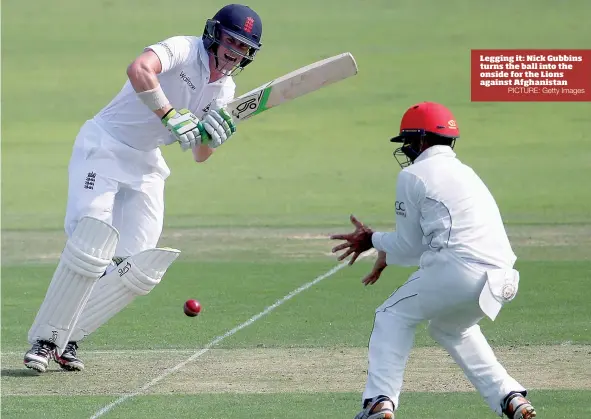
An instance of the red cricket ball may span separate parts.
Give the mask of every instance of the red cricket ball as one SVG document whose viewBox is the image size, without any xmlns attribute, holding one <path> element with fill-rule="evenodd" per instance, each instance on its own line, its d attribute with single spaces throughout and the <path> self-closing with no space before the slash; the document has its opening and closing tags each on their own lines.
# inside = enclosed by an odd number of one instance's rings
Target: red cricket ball
<svg viewBox="0 0 591 419">
<path fill-rule="evenodd" d="M 195 317 L 196 316 L 200 313 L 201 309 L 201 305 L 198 301 L 193 299 L 190 299 L 185 302 L 184 307 L 184 312 L 187 316 L 191 317 Z"/>
</svg>

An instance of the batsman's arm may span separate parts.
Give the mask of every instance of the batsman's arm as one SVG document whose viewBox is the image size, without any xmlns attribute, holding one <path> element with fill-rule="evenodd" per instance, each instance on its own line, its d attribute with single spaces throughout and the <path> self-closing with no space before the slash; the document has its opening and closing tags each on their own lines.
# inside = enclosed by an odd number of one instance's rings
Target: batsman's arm
<svg viewBox="0 0 591 419">
<path fill-rule="evenodd" d="M 127 69 L 127 74 L 131 84 L 141 100 L 161 119 L 173 108 L 168 99 L 162 90 L 157 75 L 162 72 L 162 64 L 157 54 L 151 50 L 146 50 L 131 63 Z M 194 160 L 199 163 L 207 160 L 213 154 L 213 149 L 206 144 L 201 144 L 192 148 Z"/>
<path fill-rule="evenodd" d="M 193 148 L 193 155 L 195 162 L 200 163 L 205 162 L 213 153 L 215 149 L 210 147 L 206 144 L 202 144 L 198 146 Z"/>
<path fill-rule="evenodd" d="M 168 99 L 162 90 L 157 76 L 162 70 L 162 66 L 159 58 L 155 52 L 151 50 L 147 50 L 135 59 L 127 68 L 127 74 L 132 86 L 142 101 L 161 119 L 172 107 Z"/>
</svg>

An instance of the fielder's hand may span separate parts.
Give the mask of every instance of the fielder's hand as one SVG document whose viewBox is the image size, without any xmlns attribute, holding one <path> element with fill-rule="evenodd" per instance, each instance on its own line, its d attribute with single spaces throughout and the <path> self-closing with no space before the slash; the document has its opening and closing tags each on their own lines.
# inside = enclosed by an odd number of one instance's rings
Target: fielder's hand
<svg viewBox="0 0 591 419">
<path fill-rule="evenodd" d="M 185 151 L 201 144 L 203 140 L 209 139 L 207 132 L 204 127 L 204 125 L 194 114 L 187 109 L 182 109 L 178 111 L 173 108 L 164 115 L 161 122 L 165 125 L 180 144 L 182 150 Z"/>
<path fill-rule="evenodd" d="M 330 238 L 334 240 L 345 240 L 346 242 L 337 246 L 332 249 L 333 253 L 346 249 L 345 253 L 338 257 L 339 262 L 352 254 L 353 255 L 348 265 L 352 265 L 361 254 L 370 249 L 373 248 L 372 239 L 373 230 L 366 226 L 355 218 L 355 216 L 351 215 L 350 219 L 355 227 L 355 232 L 348 234 L 342 234 L 332 235 Z"/>
<path fill-rule="evenodd" d="M 383 271 L 387 267 L 386 258 L 386 253 L 381 251 L 378 252 L 378 257 L 373 267 L 371 272 L 363 278 L 362 282 L 365 286 L 374 284 L 380 277 Z"/>
<path fill-rule="evenodd" d="M 218 147 L 230 138 L 230 137 L 236 130 L 232 117 L 223 107 L 219 109 L 213 109 L 207 112 L 202 119 L 204 128 L 207 132 L 209 141 L 207 144 L 214 149 Z"/>
</svg>

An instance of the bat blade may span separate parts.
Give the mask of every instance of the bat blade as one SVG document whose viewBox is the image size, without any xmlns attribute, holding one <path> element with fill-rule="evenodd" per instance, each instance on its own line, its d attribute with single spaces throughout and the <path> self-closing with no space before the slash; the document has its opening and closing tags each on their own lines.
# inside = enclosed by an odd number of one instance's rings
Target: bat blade
<svg viewBox="0 0 591 419">
<path fill-rule="evenodd" d="M 278 105 L 290 101 L 319 89 L 323 87 L 356 75 L 358 71 L 357 63 L 351 53 L 347 52 L 325 59 L 316 62 L 296 70 L 256 88 L 236 98 L 227 105 L 228 111 L 232 114 L 235 123 L 239 123 Z"/>
</svg>

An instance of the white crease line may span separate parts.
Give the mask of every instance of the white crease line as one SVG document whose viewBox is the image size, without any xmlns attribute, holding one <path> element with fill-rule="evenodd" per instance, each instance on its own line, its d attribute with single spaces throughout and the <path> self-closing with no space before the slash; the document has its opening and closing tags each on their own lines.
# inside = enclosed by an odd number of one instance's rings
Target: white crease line
<svg viewBox="0 0 591 419">
<path fill-rule="evenodd" d="M 106 414 L 119 405 L 132 398 L 139 395 L 155 385 L 167 377 L 203 355 L 220 342 L 252 324 L 295 296 L 308 289 L 323 280 L 331 276 L 348 265 L 348 261 L 344 261 L 324 274 L 301 286 L 288 294 L 248 320 L 225 333 L 215 338 L 206 345 L 200 350 L 196 352 L 184 361 L 169 369 L 139 389 L 132 393 L 128 393 L 97 411 L 90 419 L 96 419 Z M 371 250 L 361 255 L 359 259 L 375 254 L 375 249 Z"/>
<path fill-rule="evenodd" d="M 192 353 L 195 351 L 190 349 L 183 348 L 181 349 L 158 349 L 136 350 L 132 349 L 110 350 L 84 350 L 84 355 L 91 357 L 95 355 L 111 355 L 115 356 L 117 355 L 148 354 L 163 354 L 176 353 L 174 354 L 183 353 Z M 24 355 L 25 351 L 16 351 L 2 352 L 1 355 L 2 357 L 15 356 L 20 356 Z"/>
</svg>

